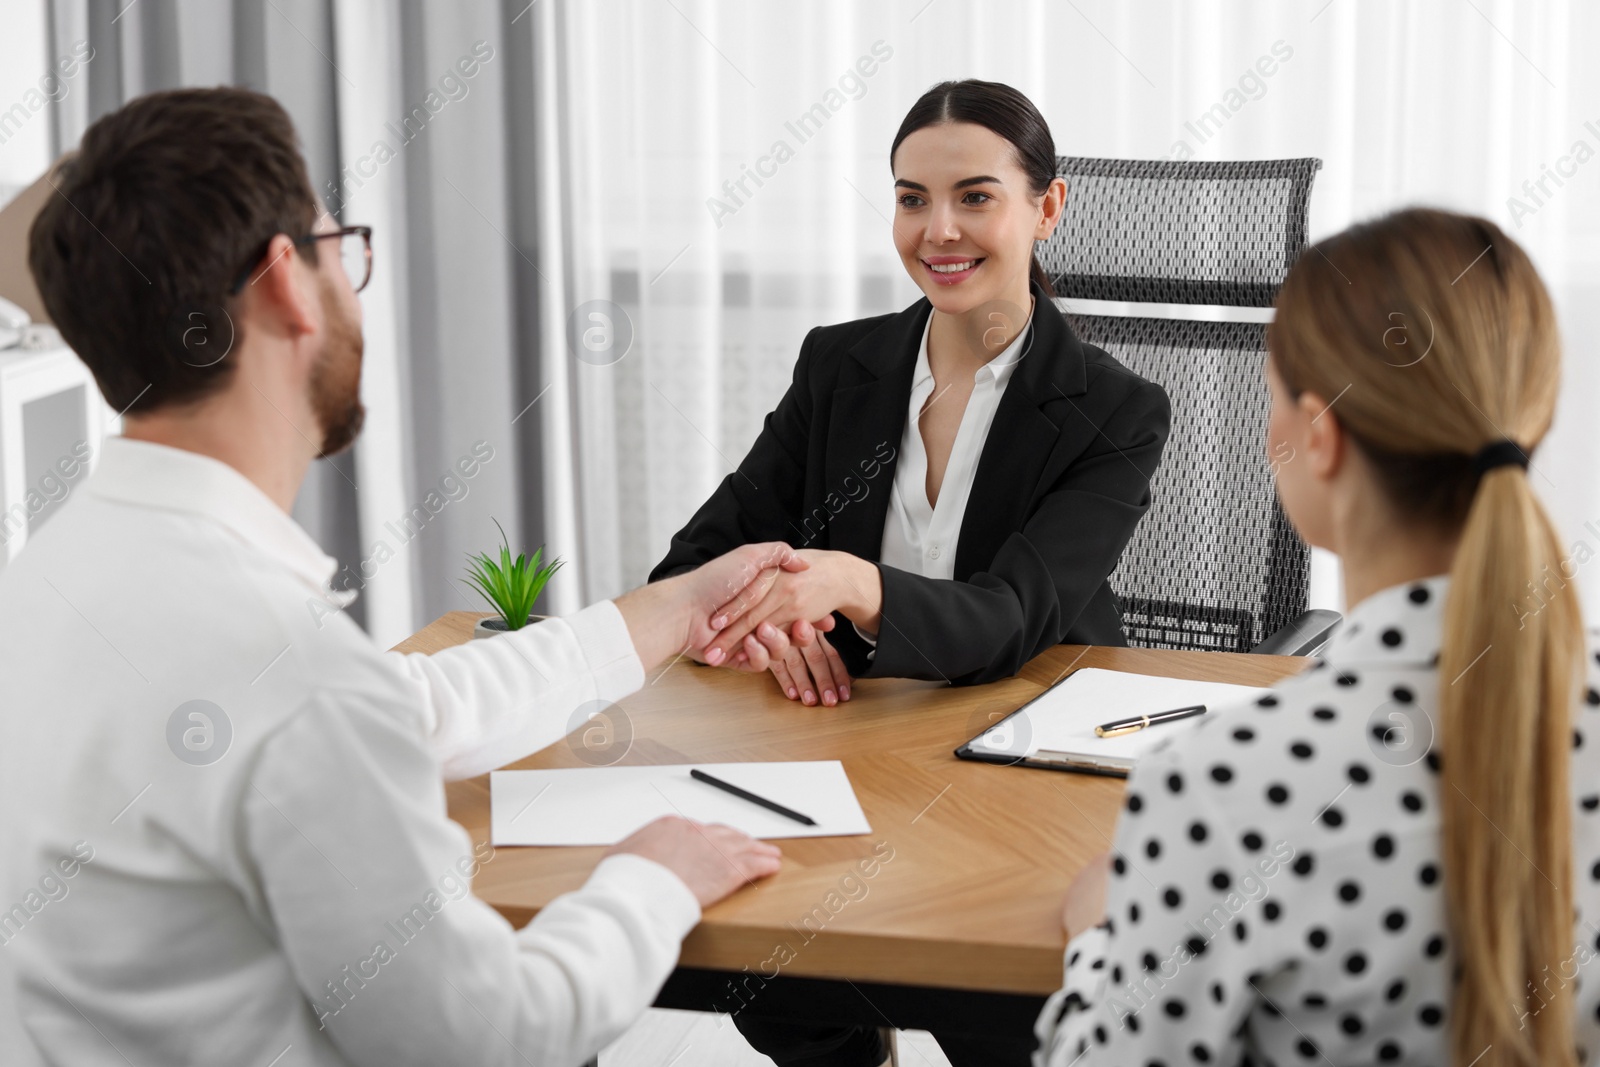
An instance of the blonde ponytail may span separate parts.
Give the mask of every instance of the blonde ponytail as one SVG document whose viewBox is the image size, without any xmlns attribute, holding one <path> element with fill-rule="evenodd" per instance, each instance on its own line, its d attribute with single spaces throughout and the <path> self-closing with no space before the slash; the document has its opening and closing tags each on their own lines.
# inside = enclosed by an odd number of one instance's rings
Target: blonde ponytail
<svg viewBox="0 0 1600 1067">
<path fill-rule="evenodd" d="M 1341 397 L 1336 414 L 1358 448 L 1368 455 L 1389 499 L 1411 522 L 1457 538 L 1439 660 L 1439 795 L 1446 901 L 1458 970 L 1453 1012 L 1454 1063 L 1484 1067 L 1574 1067 L 1573 989 L 1562 968 L 1576 954 L 1569 772 L 1584 639 L 1578 603 L 1553 527 L 1519 464 L 1505 463 L 1484 471 L 1474 458 L 1508 438 L 1530 454 L 1550 428 L 1559 382 L 1559 346 L 1548 294 L 1523 250 L 1488 220 L 1416 208 L 1347 230 L 1303 255 L 1284 284 L 1268 340 L 1275 368 L 1291 391 Z"/>
<path fill-rule="evenodd" d="M 1454 947 L 1461 969 L 1454 1006 L 1455 1063 L 1575 1065 L 1572 991 L 1559 975 L 1575 951 L 1569 774 L 1574 733 L 1571 720 L 1582 653 L 1580 612 L 1574 590 L 1566 581 L 1529 605 L 1529 578 L 1560 572 L 1562 562 L 1556 536 L 1523 471 L 1506 466 L 1483 475 L 1469 512 L 1452 567 L 1440 660 L 1440 696 L 1442 856 Z"/>
</svg>

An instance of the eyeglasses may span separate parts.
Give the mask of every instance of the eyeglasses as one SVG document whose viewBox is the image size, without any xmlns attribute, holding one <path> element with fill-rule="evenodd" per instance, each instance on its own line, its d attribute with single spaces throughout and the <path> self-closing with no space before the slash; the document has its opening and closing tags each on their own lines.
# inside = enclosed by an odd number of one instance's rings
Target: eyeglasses
<svg viewBox="0 0 1600 1067">
<path fill-rule="evenodd" d="M 295 247 L 306 246 L 322 240 L 338 239 L 340 262 L 355 292 L 361 292 L 370 281 L 372 265 L 372 251 L 371 246 L 372 226 L 346 226 L 334 231 L 305 235 L 292 241 Z M 244 288 L 255 268 L 254 263 L 239 274 L 229 291 L 231 295 L 236 294 Z M 359 244 L 344 238 L 361 237 Z"/>
</svg>

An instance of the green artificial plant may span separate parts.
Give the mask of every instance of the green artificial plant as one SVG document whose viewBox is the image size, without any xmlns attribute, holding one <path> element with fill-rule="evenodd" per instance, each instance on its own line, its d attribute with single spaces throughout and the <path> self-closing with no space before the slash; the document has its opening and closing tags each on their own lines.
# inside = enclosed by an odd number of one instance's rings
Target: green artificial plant
<svg viewBox="0 0 1600 1067">
<path fill-rule="evenodd" d="M 519 553 L 514 561 L 511 556 L 508 539 L 496 519 L 495 524 L 503 537 L 498 561 L 485 553 L 469 556 L 469 570 L 467 582 L 499 612 L 509 631 L 519 629 L 527 623 L 535 602 L 552 576 L 564 563 L 559 558 L 546 565 L 541 565 L 543 545 L 530 557 Z"/>
</svg>

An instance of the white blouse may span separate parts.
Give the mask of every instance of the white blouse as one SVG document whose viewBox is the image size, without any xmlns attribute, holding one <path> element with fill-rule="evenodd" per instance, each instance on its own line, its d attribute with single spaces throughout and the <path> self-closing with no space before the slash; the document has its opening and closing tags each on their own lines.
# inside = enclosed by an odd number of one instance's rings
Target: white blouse
<svg viewBox="0 0 1600 1067">
<path fill-rule="evenodd" d="M 928 457 L 918 421 L 936 386 L 927 350 L 933 315 L 930 311 L 922 334 L 880 550 L 879 563 L 931 578 L 953 578 L 957 542 L 978 464 L 1002 395 L 1019 361 L 1027 352 L 1031 329 L 1031 318 L 1011 344 L 974 373 L 974 385 L 953 443 L 936 505 L 929 505 L 926 487 Z M 857 629 L 858 635 L 875 644 L 875 636 Z"/>
<path fill-rule="evenodd" d="M 1456 957 L 1448 932 L 1441 870 L 1437 767 L 1432 734 L 1440 682 L 1436 666 L 1447 577 L 1386 589 L 1359 604 L 1339 627 L 1322 662 L 1253 704 L 1219 712 L 1140 762 L 1130 780 L 1115 841 L 1105 923 L 1072 939 L 1066 950 L 1064 988 L 1050 998 L 1038 1022 L 1038 1065 L 1450 1063 L 1451 977 Z M 1600 985 L 1585 967 L 1600 947 L 1600 741 L 1583 743 L 1600 723 L 1600 668 L 1590 656 L 1584 701 L 1575 715 L 1572 785 L 1576 926 L 1573 958 L 1550 971 L 1553 982 L 1571 982 L 1577 997 L 1575 1040 L 1581 1061 L 1600 1052 Z"/>
</svg>

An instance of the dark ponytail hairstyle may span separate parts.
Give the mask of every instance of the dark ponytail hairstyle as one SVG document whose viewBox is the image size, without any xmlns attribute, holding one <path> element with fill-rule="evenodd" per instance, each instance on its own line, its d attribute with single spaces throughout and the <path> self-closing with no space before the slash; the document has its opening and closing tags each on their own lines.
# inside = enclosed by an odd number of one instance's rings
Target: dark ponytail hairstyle
<svg viewBox="0 0 1600 1067">
<path fill-rule="evenodd" d="M 1034 196 L 1042 196 L 1057 175 L 1054 142 L 1047 123 L 1032 102 L 1018 90 L 1006 84 L 975 79 L 940 82 L 923 94 L 906 115 L 893 141 L 890 155 L 891 169 L 897 149 L 909 135 L 925 127 L 955 122 L 965 122 L 981 126 L 1010 142 L 1016 151 L 1019 164 L 1027 176 Z M 1051 282 L 1034 254 L 1029 276 L 1050 296 L 1055 295 Z"/>
</svg>

